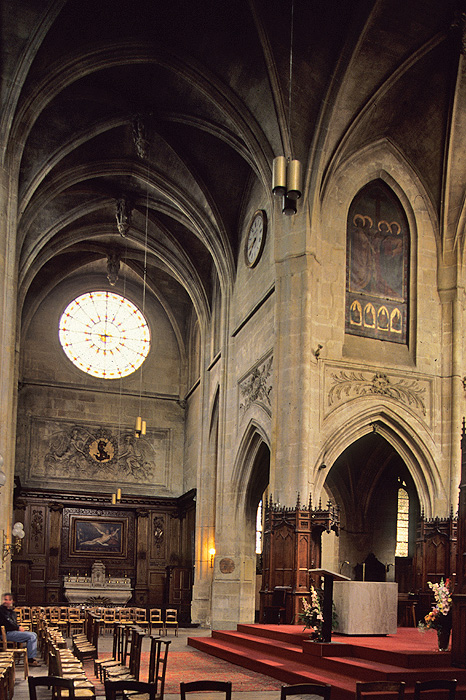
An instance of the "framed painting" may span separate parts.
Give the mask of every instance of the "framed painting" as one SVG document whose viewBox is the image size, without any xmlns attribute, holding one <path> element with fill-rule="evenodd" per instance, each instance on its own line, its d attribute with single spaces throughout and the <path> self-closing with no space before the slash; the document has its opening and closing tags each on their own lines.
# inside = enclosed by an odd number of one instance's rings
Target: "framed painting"
<svg viewBox="0 0 466 700">
<path fill-rule="evenodd" d="M 82 556 L 87 554 L 93 557 L 98 556 L 126 557 L 127 549 L 127 523 L 125 519 L 70 516 L 70 554 Z"/>
</svg>

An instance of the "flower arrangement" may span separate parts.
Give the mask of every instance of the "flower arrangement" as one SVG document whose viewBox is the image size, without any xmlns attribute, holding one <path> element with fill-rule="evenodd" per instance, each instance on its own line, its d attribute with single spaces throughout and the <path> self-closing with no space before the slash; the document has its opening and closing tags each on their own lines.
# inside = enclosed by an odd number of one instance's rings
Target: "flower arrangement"
<svg viewBox="0 0 466 700">
<path fill-rule="evenodd" d="M 443 580 L 443 577 L 439 583 L 434 583 L 428 582 L 428 585 L 434 593 L 435 605 L 429 613 L 424 617 L 424 621 L 420 621 L 418 625 L 419 629 L 423 630 L 431 628 L 439 630 L 449 621 L 452 601 L 450 587 L 450 579 Z"/>
<path fill-rule="evenodd" d="M 321 641 L 322 637 L 322 626 L 324 618 L 322 613 L 320 596 L 321 592 L 316 590 L 312 585 L 310 589 L 311 602 L 310 603 L 303 597 L 301 599 L 304 611 L 299 614 L 299 619 L 304 623 L 304 630 L 310 629 L 312 638 L 316 641 Z"/>
</svg>

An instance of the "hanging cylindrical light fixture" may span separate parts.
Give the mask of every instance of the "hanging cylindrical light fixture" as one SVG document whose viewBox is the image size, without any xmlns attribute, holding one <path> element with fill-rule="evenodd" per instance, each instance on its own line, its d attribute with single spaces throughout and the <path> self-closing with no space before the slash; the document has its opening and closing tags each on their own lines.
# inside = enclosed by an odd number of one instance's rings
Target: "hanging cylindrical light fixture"
<svg viewBox="0 0 466 700">
<path fill-rule="evenodd" d="M 296 200 L 301 196 L 301 164 L 299 160 L 293 159 L 288 163 L 286 177 L 286 195 L 289 199 Z"/>
<path fill-rule="evenodd" d="M 281 196 L 285 195 L 286 191 L 286 160 L 285 156 L 277 156 L 273 161 L 272 189 L 272 193 L 277 196 Z"/>
</svg>

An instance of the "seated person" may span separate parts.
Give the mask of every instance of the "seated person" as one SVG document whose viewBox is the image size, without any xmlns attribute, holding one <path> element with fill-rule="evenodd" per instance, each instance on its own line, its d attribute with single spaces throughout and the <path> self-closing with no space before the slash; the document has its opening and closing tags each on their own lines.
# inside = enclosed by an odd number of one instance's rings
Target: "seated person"
<svg viewBox="0 0 466 700">
<path fill-rule="evenodd" d="M 14 610 L 14 603 L 12 593 L 4 593 L 2 596 L 2 603 L 0 606 L 0 626 L 5 626 L 7 640 L 14 642 L 22 642 L 26 643 L 28 660 L 29 666 L 40 666 L 40 662 L 36 660 L 37 646 L 37 635 L 33 632 L 26 631 L 18 625 L 16 614 Z"/>
</svg>

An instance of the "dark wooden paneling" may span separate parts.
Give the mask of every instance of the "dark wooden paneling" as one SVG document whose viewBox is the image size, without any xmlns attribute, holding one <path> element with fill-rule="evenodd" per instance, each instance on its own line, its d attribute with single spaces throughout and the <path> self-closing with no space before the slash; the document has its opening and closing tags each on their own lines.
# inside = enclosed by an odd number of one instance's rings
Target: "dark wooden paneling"
<svg viewBox="0 0 466 700">
<path fill-rule="evenodd" d="M 112 506 L 107 497 L 97 497 L 93 494 L 71 493 L 65 494 L 42 490 L 22 490 L 16 505 L 16 519 L 24 522 L 26 533 L 21 553 L 14 556 L 12 564 L 12 586 L 18 602 L 39 605 L 59 604 L 67 602 L 64 596 L 63 579 L 71 572 L 90 573 L 93 562 L 100 557 L 98 552 L 77 553 L 70 544 L 73 518 L 80 516 L 97 520 L 115 518 L 125 522 L 126 541 L 123 556 L 101 556 L 109 575 L 127 575 L 131 580 L 134 593 L 130 603 L 142 607 L 166 607 L 168 596 L 166 568 L 171 565 L 178 565 L 192 570 L 195 514 L 194 491 L 179 498 L 145 498 L 137 496 L 125 496 L 117 506 Z M 187 608 L 186 577 L 180 581 L 183 616 L 189 620 L 190 612 Z"/>
</svg>

